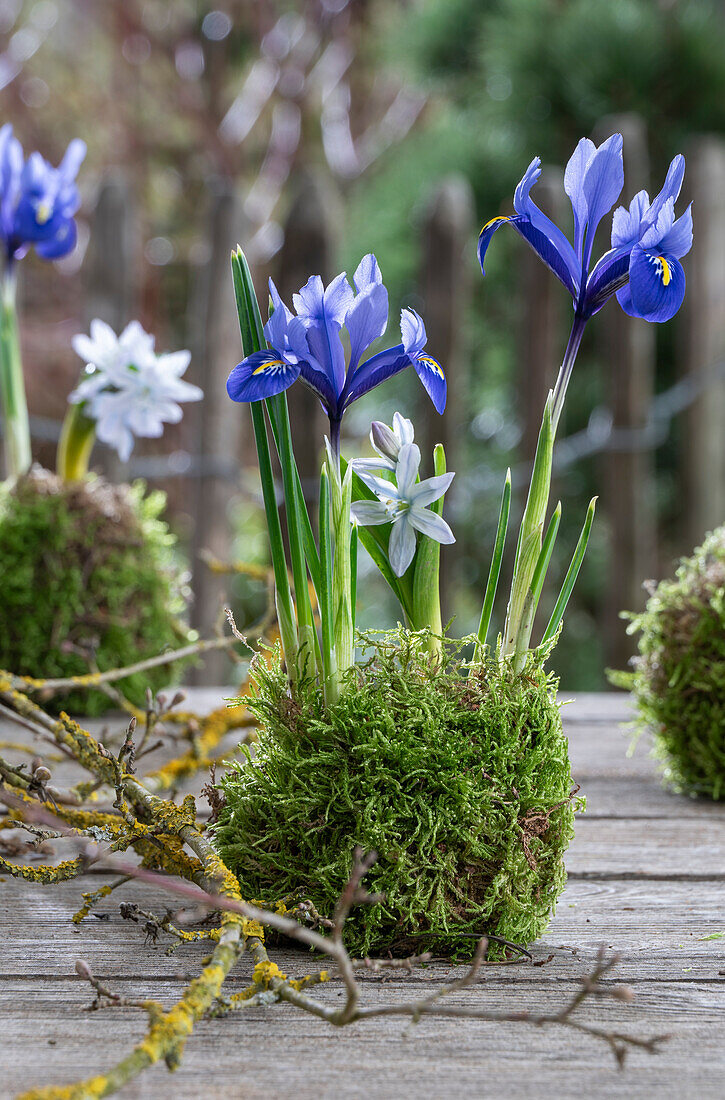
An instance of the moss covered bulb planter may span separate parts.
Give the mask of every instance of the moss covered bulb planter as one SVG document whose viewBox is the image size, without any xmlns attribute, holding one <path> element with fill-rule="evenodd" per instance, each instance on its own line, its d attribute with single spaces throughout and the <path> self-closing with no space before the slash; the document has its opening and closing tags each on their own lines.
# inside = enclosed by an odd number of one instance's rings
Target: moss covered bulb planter
<svg viewBox="0 0 725 1100">
<path fill-rule="evenodd" d="M 191 640 L 183 617 L 186 605 L 182 575 L 174 554 L 175 540 L 160 517 L 166 500 L 161 492 L 145 495 L 144 484 L 113 486 L 100 477 L 66 484 L 54 474 L 36 467 L 14 483 L 0 487 L 0 573 L 4 579 L 0 596 L 0 666 L 20 675 L 46 679 L 88 675 L 90 669 L 106 670 L 129 665 Z M 151 669 L 120 682 L 125 695 L 138 706 L 144 702 L 147 686 L 156 691 L 169 684 L 169 669 Z M 106 694 L 84 688 L 57 698 L 62 709 L 98 715 L 114 703 Z"/>
<path fill-rule="evenodd" d="M 643 614 L 631 615 L 630 633 L 638 633 L 639 655 L 634 661 L 634 671 L 610 673 L 612 681 L 633 691 L 638 709 L 637 726 L 654 737 L 655 752 L 662 763 L 664 783 L 683 793 L 719 800 L 725 799 L 725 526 L 712 532 L 690 558 L 683 558 L 674 578 L 662 581 L 652 591 Z"/>
<path fill-rule="evenodd" d="M 226 862 L 236 870 L 248 895 L 282 899 L 290 907 L 304 897 L 322 914 L 330 915 L 351 871 L 355 846 L 378 857 L 365 882 L 383 900 L 354 910 L 345 926 L 348 950 L 359 955 L 433 950 L 452 955 L 470 954 L 483 930 L 501 940 L 527 945 L 544 931 L 566 879 L 563 856 L 573 835 L 575 803 L 554 678 L 533 666 L 523 678 L 496 664 L 479 666 L 472 677 L 451 654 L 442 668 L 432 664 L 423 635 L 404 633 L 375 642 L 337 703 L 327 709 L 317 689 L 309 683 L 292 702 L 280 661 L 256 662 L 250 707 L 261 720 L 260 737 L 254 756 L 233 767 L 223 784 L 227 804 L 215 837 Z M 496 941 L 489 954 L 501 956 L 507 947 Z"/>
<path fill-rule="evenodd" d="M 559 528 L 561 505 L 549 509 L 554 440 L 585 324 L 616 292 L 625 311 L 652 321 L 667 320 L 681 303 L 685 285 L 678 259 L 690 248 L 690 214 L 673 219 L 685 163 L 675 158 L 660 196 L 614 214 L 613 249 L 589 269 L 598 224 L 623 187 L 622 136 L 614 134 L 598 148 L 583 138 L 567 166 L 566 187 L 576 216 L 574 245 L 535 205 L 529 196 L 540 170 L 536 157 L 515 192 L 515 216 L 493 218 L 481 231 L 478 250 L 481 265 L 493 234 L 505 223 L 515 228 L 560 280 L 574 299 L 574 320 L 559 376 L 546 401 L 528 493 L 518 533 L 505 620 L 495 646 L 488 639 L 509 522 L 512 479 L 506 477 L 477 635 L 452 642 L 443 631 L 438 582 L 441 547 L 456 540 L 442 512 L 453 477 L 439 444 L 426 471 L 411 421 L 396 412 L 392 425 L 372 422 L 372 457 L 345 460 L 341 453 L 341 424 L 348 406 L 400 370 L 413 369 L 439 414 L 446 408 L 445 370 L 427 349 L 424 321 L 411 309 L 401 311 L 400 343 L 369 355 L 370 346 L 386 333 L 389 300 L 375 256 L 364 256 L 351 280 L 343 273 L 326 286 L 313 275 L 288 307 L 270 282 L 270 313 L 264 326 L 245 256 L 239 249 L 231 259 L 245 357 L 228 376 L 229 397 L 250 405 L 270 541 L 280 632 L 280 650 L 255 661 L 249 705 L 260 719 L 259 746 L 223 778 L 224 801 L 215 826 L 215 843 L 248 894 L 265 897 L 328 928 L 349 876 L 356 848 L 377 854 L 365 886 L 375 894 L 345 925 L 348 948 L 357 954 L 430 949 L 456 956 L 473 953 L 478 939 L 487 935 L 489 955 L 500 956 L 542 934 L 565 883 L 564 857 L 578 806 L 552 676 L 546 670 L 584 556 L 594 516 L 593 500 L 548 623 L 532 646 L 537 610 Z M 318 526 L 308 514 L 295 462 L 286 392 L 298 379 L 315 391 L 330 421 L 320 479 Z M 362 638 L 355 631 L 358 544 L 363 546 L 398 600 L 401 625 L 395 633 Z M 270 441 L 280 461 L 288 538 L 282 536 Z"/>
</svg>

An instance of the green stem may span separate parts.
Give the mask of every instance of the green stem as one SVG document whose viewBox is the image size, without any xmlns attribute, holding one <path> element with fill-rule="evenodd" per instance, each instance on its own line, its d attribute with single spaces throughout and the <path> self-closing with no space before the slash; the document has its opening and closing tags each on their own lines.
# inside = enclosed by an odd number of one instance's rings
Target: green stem
<svg viewBox="0 0 725 1100">
<path fill-rule="evenodd" d="M 547 510 L 551 481 L 553 449 L 555 431 L 552 422 L 552 394 L 549 393 L 545 408 L 539 435 L 529 491 L 519 534 L 516 560 L 503 637 L 502 657 L 510 657 L 524 645 L 528 646 L 528 637 L 522 642 L 522 620 L 542 544 L 544 522 Z"/>
<path fill-rule="evenodd" d="M 96 428 L 95 421 L 86 416 L 84 410 L 84 403 L 69 405 L 64 418 L 56 458 L 56 472 L 61 480 L 67 482 L 83 480 L 88 473 L 89 463 L 96 436 Z"/>
<path fill-rule="evenodd" d="M 354 626 L 352 602 L 353 585 L 352 578 L 351 543 L 352 466 L 348 466 L 343 478 L 338 459 L 328 445 L 327 458 L 327 468 L 330 481 L 331 512 L 334 543 L 333 584 L 334 602 L 333 637 L 338 675 L 348 670 L 354 662 Z"/>
<path fill-rule="evenodd" d="M 27 472 L 31 463 L 31 449 L 30 432 L 17 322 L 16 297 L 16 281 L 13 274 L 6 273 L 2 289 L 2 311 L 0 317 L 0 399 L 4 420 L 4 452 L 7 477 L 17 477 Z"/>
<path fill-rule="evenodd" d="M 297 494 L 296 469 L 292 446 L 291 429 L 286 394 L 282 393 L 266 401 L 277 444 L 282 474 L 297 616 L 300 657 L 303 664 L 314 657 L 316 652 L 314 619 L 309 595 L 300 508 L 300 499 Z M 324 675 L 324 668 L 319 668 L 320 675 Z"/>
<path fill-rule="evenodd" d="M 320 586 L 318 596 L 320 608 L 322 643 L 322 657 L 324 668 L 323 690 L 326 706 L 335 702 L 339 695 L 339 682 L 333 640 L 333 616 L 332 539 L 330 525 L 330 484 L 326 463 L 322 470 L 320 482 L 319 515 L 320 559 Z"/>
<path fill-rule="evenodd" d="M 255 438 L 276 590 L 276 605 L 282 645 L 291 681 L 296 678 L 297 668 L 298 640 L 294 606 L 291 593 L 275 487 L 263 403 L 253 402 L 250 407 Z M 260 312 L 247 261 L 241 249 L 237 249 L 232 255 L 232 273 L 244 355 L 248 355 L 265 347 L 265 341 Z"/>
<path fill-rule="evenodd" d="M 487 639 L 501 568 L 509 519 L 511 496 L 511 472 L 508 468 L 501 500 L 497 529 L 492 557 L 478 629 L 478 643 L 475 650 L 474 661 L 482 659 Z"/>
<path fill-rule="evenodd" d="M 291 681 L 296 680 L 298 645 L 298 638 L 294 607 L 290 587 L 278 508 L 263 406 L 262 402 L 253 402 L 250 406 L 258 458 L 273 570 L 275 579 L 276 606 L 282 645 Z"/>
<path fill-rule="evenodd" d="M 420 535 L 415 558 L 413 588 L 413 609 L 415 629 L 429 628 L 431 632 L 428 642 L 428 648 L 431 655 L 438 658 L 442 657 L 442 622 L 440 602 L 440 543 L 424 535 Z M 446 460 L 444 448 L 441 444 L 437 444 L 434 450 L 434 474 L 440 476 L 446 473 Z M 430 506 L 430 511 L 442 516 L 445 497 L 441 497 Z"/>
</svg>

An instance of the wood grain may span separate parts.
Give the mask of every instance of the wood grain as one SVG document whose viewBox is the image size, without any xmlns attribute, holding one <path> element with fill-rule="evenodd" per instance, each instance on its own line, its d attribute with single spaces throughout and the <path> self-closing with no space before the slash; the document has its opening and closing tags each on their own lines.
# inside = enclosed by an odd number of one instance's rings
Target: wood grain
<svg viewBox="0 0 725 1100">
<path fill-rule="evenodd" d="M 274 1006 L 201 1023 L 189 1043 L 181 1067 L 173 1076 L 156 1066 L 120 1094 L 126 1100 L 180 1100 L 228 1098 L 380 1098 L 384 1100 L 506 1096 L 535 1100 L 545 1097 L 713 1098 L 725 1095 L 725 938 L 705 938 L 725 931 L 725 811 L 722 806 L 681 798 L 660 788 L 656 765 L 643 744 L 628 758 L 627 737 L 617 725 L 632 714 L 626 695 L 585 696 L 564 710 L 574 773 L 589 801 L 568 856 L 569 882 L 547 934 L 531 949 L 538 966 L 486 967 L 477 986 L 453 995 L 455 1003 L 479 1002 L 501 1009 L 549 1011 L 565 1002 L 603 944 L 621 956 L 614 978 L 627 981 L 637 994 L 631 1006 L 601 1000 L 585 1008 L 585 1019 L 643 1035 L 668 1032 L 674 1036 L 657 1057 L 634 1053 L 620 1074 L 605 1047 L 575 1033 L 459 1020 L 425 1020 L 412 1029 L 398 1019 L 377 1019 L 339 1031 L 285 1006 Z M 98 887 L 98 875 L 43 889 L 12 880 L 0 884 L 0 1097 L 4 1100 L 33 1085 L 67 1082 L 103 1070 L 143 1036 L 143 1017 L 127 1008 L 89 1014 L 90 990 L 72 974 L 76 958 L 83 957 L 117 992 L 152 997 L 170 1005 L 206 953 L 204 944 L 188 944 L 167 957 L 166 943 L 145 943 L 142 929 L 119 918 L 119 901 L 132 899 L 162 914 L 168 898 L 143 884 L 128 884 L 97 907 L 108 919 L 89 918 L 78 928 L 69 921 L 83 891 Z M 461 973 L 449 964 L 438 962 L 409 976 L 366 977 L 363 992 L 367 1003 L 386 1003 L 419 995 Z M 310 969 L 307 953 L 282 949 L 274 957 L 291 976 Z M 243 957 L 230 982 L 229 992 L 247 983 L 252 963 Z M 214 706 L 229 688 L 195 693 L 194 705 Z M 2 725 L 0 739 L 23 741 L 24 732 Z M 320 990 L 320 995 L 334 1003 L 341 991 L 335 984 Z"/>
</svg>

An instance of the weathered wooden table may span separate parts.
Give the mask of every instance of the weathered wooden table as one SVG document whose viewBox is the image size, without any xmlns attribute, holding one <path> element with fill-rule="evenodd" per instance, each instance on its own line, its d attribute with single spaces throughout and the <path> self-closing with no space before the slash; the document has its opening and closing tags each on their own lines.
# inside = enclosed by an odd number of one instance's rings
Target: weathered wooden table
<svg viewBox="0 0 725 1100">
<path fill-rule="evenodd" d="M 632 1005 L 605 998 L 585 1005 L 583 1019 L 639 1035 L 669 1033 L 672 1037 L 657 1056 L 634 1051 L 620 1073 L 606 1045 L 565 1030 L 464 1020 L 423 1020 L 414 1027 L 397 1018 L 374 1019 L 340 1030 L 285 1005 L 258 1007 L 199 1024 L 190 1040 L 180 1068 L 171 1076 L 163 1065 L 154 1067 L 119 1094 L 127 1098 L 353 1098 L 512 1097 L 516 1098 L 647 1097 L 722 1099 L 725 1087 L 725 807 L 674 796 L 662 790 L 644 743 L 628 758 L 628 737 L 618 724 L 628 716 L 628 699 L 620 695 L 587 695 L 564 709 L 574 773 L 589 801 L 568 856 L 569 883 L 548 934 L 533 949 L 534 958 L 547 964 L 486 968 L 476 986 L 451 995 L 451 1002 L 548 1011 L 567 1002 L 602 944 L 621 956 L 614 978 L 628 983 L 637 994 Z M 169 958 L 163 945 L 146 943 L 139 927 L 118 918 L 120 900 L 142 900 L 163 910 L 164 901 L 136 882 L 126 885 L 97 909 L 109 919 L 88 919 L 78 928 L 69 922 L 83 890 L 97 887 L 97 877 L 91 886 L 77 882 L 42 888 L 11 880 L 0 883 L 0 1096 L 9 1098 L 34 1085 L 67 1083 L 101 1071 L 126 1054 L 144 1032 L 145 1016 L 129 1008 L 88 1012 L 91 990 L 74 975 L 74 961 L 82 956 L 116 992 L 173 1003 L 206 950 L 203 944 L 185 945 Z M 460 973 L 450 966 L 434 965 L 409 975 L 398 972 L 366 979 L 365 997 L 374 1003 L 418 996 Z M 301 952 L 274 957 L 290 975 L 310 969 L 308 956 Z M 243 957 L 227 991 L 247 985 L 251 964 Z M 341 996 L 339 985 L 320 986 L 319 995 L 332 1001 Z M 3 726 L 0 737 L 19 741 L 19 730 Z"/>
</svg>

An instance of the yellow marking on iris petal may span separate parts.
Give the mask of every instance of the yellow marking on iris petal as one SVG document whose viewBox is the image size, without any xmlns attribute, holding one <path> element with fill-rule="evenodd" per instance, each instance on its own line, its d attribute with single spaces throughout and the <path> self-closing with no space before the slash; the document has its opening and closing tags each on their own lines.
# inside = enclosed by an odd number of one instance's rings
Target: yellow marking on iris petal
<svg viewBox="0 0 725 1100">
<path fill-rule="evenodd" d="M 275 360 L 268 361 L 262 364 L 257 368 L 253 371 L 253 375 L 257 375 L 273 367 L 280 366 L 284 365 L 282 360 L 277 359 Z"/>
<path fill-rule="evenodd" d="M 45 201 L 38 204 L 36 208 L 36 221 L 38 225 L 43 225 L 47 223 L 51 217 L 53 209 L 51 204 Z"/>
<path fill-rule="evenodd" d="M 480 232 L 479 236 L 483 234 L 489 228 L 497 223 L 504 222 L 510 220 L 510 216 L 498 216 L 491 219 L 486 223 L 483 226 Z"/>
<path fill-rule="evenodd" d="M 429 368 L 433 370 L 443 379 L 445 379 L 444 373 L 439 363 L 432 357 L 423 355 L 418 357 L 419 362 L 421 362 L 429 366 Z"/>
<path fill-rule="evenodd" d="M 657 257 L 659 265 L 659 272 L 664 286 L 666 286 L 670 283 L 672 276 L 670 265 L 666 259 L 662 256 Z"/>
</svg>

